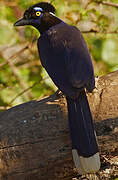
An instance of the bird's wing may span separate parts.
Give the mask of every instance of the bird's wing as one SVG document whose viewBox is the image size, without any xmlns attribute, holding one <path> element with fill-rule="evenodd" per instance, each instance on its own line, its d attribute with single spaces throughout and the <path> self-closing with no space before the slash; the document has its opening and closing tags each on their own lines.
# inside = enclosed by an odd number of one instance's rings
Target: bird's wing
<svg viewBox="0 0 118 180">
<path fill-rule="evenodd" d="M 73 87 L 80 88 L 88 88 L 88 90 L 93 89 L 95 85 L 94 84 L 94 75 L 92 63 L 90 55 L 85 41 L 80 31 L 76 28 L 72 26 L 71 25 L 72 31 L 71 35 L 71 39 L 68 43 L 67 41 L 66 52 L 66 58 L 65 65 L 66 71 L 68 75 L 68 77 Z"/>
</svg>

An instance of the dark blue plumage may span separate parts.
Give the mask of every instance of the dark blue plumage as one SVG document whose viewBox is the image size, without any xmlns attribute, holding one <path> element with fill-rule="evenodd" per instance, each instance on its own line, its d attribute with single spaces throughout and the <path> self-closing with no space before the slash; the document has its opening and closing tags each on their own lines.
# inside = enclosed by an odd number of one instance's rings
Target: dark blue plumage
<svg viewBox="0 0 118 180">
<path fill-rule="evenodd" d="M 88 92 L 92 92 L 95 87 L 95 83 L 93 67 L 88 49 L 85 41 L 80 31 L 75 27 L 67 24 L 58 18 L 54 14 L 54 7 L 47 3 L 39 3 L 29 8 L 24 14 L 24 18 L 18 21 L 15 25 L 23 25 L 27 24 L 32 25 L 38 29 L 41 34 L 40 38 L 38 40 L 38 49 L 41 62 L 43 66 L 46 70 L 56 85 L 64 94 L 66 96 L 68 108 L 69 124 L 70 131 L 72 142 L 73 156 L 76 166 L 81 174 L 89 172 L 93 172 L 98 170 L 100 165 L 99 159 L 98 148 L 94 131 L 93 123 L 91 114 L 85 91 L 85 88 Z M 35 17 L 35 10 L 40 11 L 41 15 L 40 17 Z"/>
<path fill-rule="evenodd" d="M 95 83 L 92 62 L 86 44 L 80 32 L 76 27 L 70 26 L 63 22 L 62 22 L 55 26 L 54 26 L 47 31 L 42 34 L 38 41 L 38 48 L 41 61 L 43 66 L 59 89 L 65 94 L 67 98 L 69 117 L 69 123 L 72 141 L 73 148 L 78 149 L 78 151 L 81 156 L 88 157 L 98 152 L 98 147 L 96 142 L 96 138 L 95 138 L 93 125 L 92 118 L 87 100 L 84 88 L 91 92 L 95 88 Z"/>
</svg>

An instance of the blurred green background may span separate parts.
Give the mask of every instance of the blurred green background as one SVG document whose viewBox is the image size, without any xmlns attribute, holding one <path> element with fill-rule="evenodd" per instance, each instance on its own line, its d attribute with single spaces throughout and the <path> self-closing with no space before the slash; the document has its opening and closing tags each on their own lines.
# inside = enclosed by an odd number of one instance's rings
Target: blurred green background
<svg viewBox="0 0 118 180">
<path fill-rule="evenodd" d="M 1 0 L 0 3 L 0 111 L 18 104 L 34 99 L 38 99 L 51 94 L 57 89 L 45 71 L 41 66 L 37 50 L 37 38 L 41 35 L 32 27 L 23 27 L 17 28 L 13 27 L 14 22 L 23 15 L 23 11 L 31 5 L 42 1 L 30 0 Z M 51 0 L 52 4 L 56 7 L 57 10 L 56 15 L 62 19 L 69 24 L 77 26 L 82 32 L 85 39 L 88 45 L 92 58 L 94 66 L 95 75 L 98 76 L 114 71 L 118 69 L 118 8 L 105 3 L 109 1 L 98 0 Z M 108 0 L 111 2 L 117 4 L 117 0 Z"/>
</svg>

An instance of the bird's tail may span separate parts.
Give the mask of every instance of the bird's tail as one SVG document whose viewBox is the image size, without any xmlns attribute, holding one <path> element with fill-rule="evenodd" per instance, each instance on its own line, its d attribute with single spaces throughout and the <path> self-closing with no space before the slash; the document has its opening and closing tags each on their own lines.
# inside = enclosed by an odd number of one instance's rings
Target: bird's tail
<svg viewBox="0 0 118 180">
<path fill-rule="evenodd" d="M 76 100 L 71 99 L 67 97 L 68 113 L 69 119 L 69 123 L 70 133 L 72 141 L 72 150 L 73 158 L 75 165 L 78 170 L 79 174 L 93 173 L 94 172 L 98 171 L 100 167 L 100 160 L 99 156 L 98 147 L 94 130 L 93 122 L 92 117 L 89 106 L 85 91 L 82 91 L 79 96 Z"/>
</svg>

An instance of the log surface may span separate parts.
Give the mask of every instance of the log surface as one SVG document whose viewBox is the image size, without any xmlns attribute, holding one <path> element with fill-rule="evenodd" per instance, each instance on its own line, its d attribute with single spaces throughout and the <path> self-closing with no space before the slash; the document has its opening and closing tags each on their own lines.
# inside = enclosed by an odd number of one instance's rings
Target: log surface
<svg viewBox="0 0 118 180">
<path fill-rule="evenodd" d="M 41 100 L 32 101 L 19 105 L 0 113 L 0 180 L 66 180 L 66 179 L 70 180 L 75 177 L 82 179 L 83 178 L 78 176 L 75 168 L 72 159 L 71 148 L 71 144 L 68 126 L 67 111 L 66 102 L 64 96 L 56 94 Z M 97 132 L 102 164 L 101 169 L 97 174 L 85 176 L 91 179 L 105 179 L 116 178 L 118 173 L 118 104 L 118 71 L 109 74 L 101 77 L 96 80 L 96 84 L 97 88 L 92 94 L 88 94 L 88 98 L 94 120 L 95 124 L 95 128 Z"/>
</svg>

